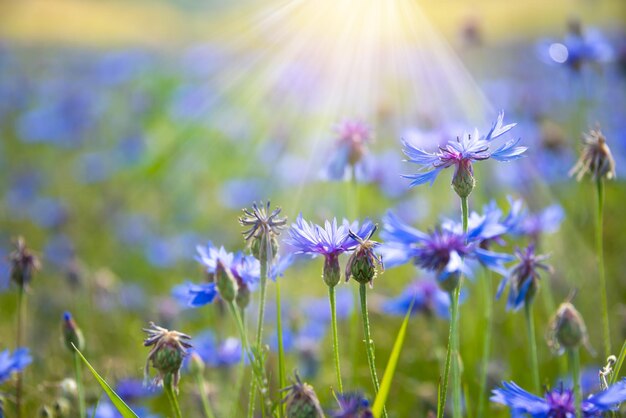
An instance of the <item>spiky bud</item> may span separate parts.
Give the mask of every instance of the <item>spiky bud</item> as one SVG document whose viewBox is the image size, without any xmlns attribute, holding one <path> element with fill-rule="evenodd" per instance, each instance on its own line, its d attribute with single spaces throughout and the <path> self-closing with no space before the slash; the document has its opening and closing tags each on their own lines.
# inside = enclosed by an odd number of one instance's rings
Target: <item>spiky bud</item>
<svg viewBox="0 0 626 418">
<path fill-rule="evenodd" d="M 62 332 L 63 330 L 63 341 L 65 345 L 70 352 L 74 353 L 74 348 L 72 347 L 72 343 L 78 350 L 83 351 L 84 349 L 84 338 L 82 332 L 69 312 L 65 312 L 63 315 Z"/>
<path fill-rule="evenodd" d="M 565 349 L 572 349 L 577 348 L 582 344 L 587 345 L 588 341 L 588 337 L 585 323 L 581 315 L 570 302 L 564 302 L 559 307 L 550 324 L 550 339 L 549 344 L 556 351 L 561 352 Z"/>
<path fill-rule="evenodd" d="M 286 402 L 286 414 L 288 418 L 323 418 L 324 414 L 316 394 L 312 386 L 302 382 L 296 373 L 295 377 L 292 381 L 292 385 L 282 390 L 287 392 L 282 402 Z"/>
<path fill-rule="evenodd" d="M 18 237 L 16 241 L 16 249 L 10 254 L 9 259 L 11 266 L 11 279 L 21 288 L 27 288 L 32 280 L 33 275 L 40 267 L 39 259 L 27 247 L 23 237 Z"/>
<path fill-rule="evenodd" d="M 216 269 L 215 271 L 216 285 L 222 299 L 227 302 L 232 302 L 235 300 L 237 293 L 237 287 L 236 282 L 231 273 L 224 265 L 221 260 L 217 260 Z"/>
<path fill-rule="evenodd" d="M 379 267 L 383 267 L 382 259 L 374 252 L 374 248 L 379 244 L 370 239 L 377 227 L 374 227 L 368 237 L 363 239 L 349 230 L 349 236 L 358 242 L 357 246 L 347 262 L 345 276 L 347 282 L 351 277 L 361 284 L 370 284 L 371 287 L 374 279 L 377 275 Z"/>
<path fill-rule="evenodd" d="M 276 238 L 280 233 L 281 230 L 286 224 L 287 219 L 279 217 L 281 210 L 279 207 L 270 212 L 270 203 L 269 201 L 264 205 L 262 201 L 258 206 L 255 201 L 252 206 L 252 210 L 247 209 L 243 209 L 244 215 L 239 218 L 240 225 L 250 227 L 243 234 L 250 247 L 251 252 L 254 257 L 263 263 L 272 262 L 278 252 L 278 243 Z"/>
<path fill-rule="evenodd" d="M 191 347 L 189 341 L 191 337 L 180 332 L 166 329 L 158 326 L 150 321 L 150 328 L 143 328 L 148 335 L 144 342 L 144 347 L 152 346 L 147 359 L 144 371 L 145 379 L 149 374 L 149 369 L 150 363 L 157 370 L 158 375 L 155 379 L 154 383 L 158 385 L 171 379 L 173 385 L 176 390 L 180 379 L 180 370 L 184 358 L 187 354 L 187 349 Z"/>
<path fill-rule="evenodd" d="M 570 171 L 570 175 L 575 175 L 579 181 L 588 173 L 593 180 L 607 179 L 610 180 L 616 177 L 616 166 L 611 151 L 606 142 L 606 139 L 600 129 L 592 129 L 587 133 L 583 133 L 583 140 L 584 146 L 579 159 L 575 166 Z"/>
<path fill-rule="evenodd" d="M 205 368 L 205 364 L 203 360 L 198 353 L 194 351 L 190 354 L 188 366 L 190 375 L 194 377 L 202 376 L 204 372 Z"/>
<path fill-rule="evenodd" d="M 330 254 L 325 257 L 325 260 L 323 270 L 323 279 L 328 287 L 335 287 L 340 281 L 341 272 L 339 264 L 338 255 L 334 254 Z"/>
<path fill-rule="evenodd" d="M 62 398 L 57 398 L 54 402 L 52 406 L 56 418 L 69 418 L 71 413 L 71 405 L 68 399 L 61 397 Z"/>
<path fill-rule="evenodd" d="M 467 159 L 463 159 L 457 165 L 453 177 L 452 182 L 452 186 L 458 196 L 462 198 L 466 198 L 470 195 L 474 188 L 476 183 L 475 179 L 473 175 L 473 169 L 472 165 L 471 160 Z"/>
</svg>

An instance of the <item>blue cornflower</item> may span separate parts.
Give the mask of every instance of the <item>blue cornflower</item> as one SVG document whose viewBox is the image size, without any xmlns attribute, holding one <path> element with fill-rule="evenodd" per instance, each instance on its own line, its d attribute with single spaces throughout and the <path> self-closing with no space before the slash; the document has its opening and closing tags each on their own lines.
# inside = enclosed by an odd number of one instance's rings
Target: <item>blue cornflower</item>
<svg viewBox="0 0 626 418">
<path fill-rule="evenodd" d="M 212 367 L 228 367 L 240 363 L 242 354 L 242 346 L 240 340 L 232 337 L 229 337 L 220 342 L 217 341 L 214 334 L 210 331 L 205 331 L 194 337 L 194 346 L 190 349 L 189 354 L 183 361 L 183 368 L 187 369 L 189 364 L 191 352 L 198 354 L 205 364 Z"/>
<path fill-rule="evenodd" d="M 508 406 L 514 414 L 527 414 L 534 418 L 575 418 L 576 412 L 574 394 L 571 389 L 565 389 L 562 384 L 559 388 L 546 392 L 543 398 L 532 394 L 524 390 L 513 382 L 503 382 L 502 387 L 493 390 L 492 401 Z M 626 400 L 626 379 L 623 379 L 607 389 L 590 396 L 582 401 L 581 407 L 584 418 L 604 416 L 604 412 L 613 410 L 619 403 Z"/>
<path fill-rule="evenodd" d="M 429 233 L 425 233 L 405 224 L 391 211 L 383 219 L 383 230 L 381 235 L 385 241 L 380 250 L 387 266 L 396 266 L 411 261 L 423 269 L 435 272 L 439 281 L 443 282 L 450 278 L 454 279 L 449 284 L 453 285 L 461 272 L 471 278 L 472 272 L 464 259 L 476 259 L 486 267 L 502 274 L 506 271 L 503 264 L 513 258 L 509 255 L 493 252 L 479 247 L 481 241 L 491 235 L 484 235 L 487 231 L 482 222 L 467 231 L 464 235 L 458 225 L 448 222 Z"/>
<path fill-rule="evenodd" d="M 12 355 L 8 349 L 0 352 L 0 384 L 6 381 L 15 373 L 21 372 L 24 368 L 32 362 L 32 358 L 30 355 L 28 348 L 17 348 Z"/>
<path fill-rule="evenodd" d="M 354 167 L 360 162 L 367 151 L 367 143 L 371 141 L 371 130 L 365 123 L 358 121 L 352 121 L 348 120 L 341 123 L 336 126 L 337 139 L 336 140 L 336 149 L 328 168 L 328 174 L 331 179 L 340 180 L 344 178 L 346 170 L 349 166 Z"/>
<path fill-rule="evenodd" d="M 445 319 L 449 319 L 450 300 L 450 296 L 437 285 L 436 281 L 429 279 L 415 280 L 407 286 L 399 296 L 385 301 L 382 305 L 382 311 L 391 315 L 404 316 L 412 305 L 411 314 L 423 313 L 430 316 L 434 314 Z"/>
<path fill-rule="evenodd" d="M 350 392 L 335 395 L 339 405 L 339 409 L 330 412 L 330 416 L 333 418 L 372 418 L 373 416 L 369 402 L 361 392 Z"/>
<path fill-rule="evenodd" d="M 524 202 L 520 199 L 516 200 L 509 198 L 511 208 L 509 213 L 503 222 L 507 227 L 512 235 L 519 236 L 526 236 L 530 238 L 532 242 L 537 242 L 540 236 L 545 233 L 553 233 L 558 230 L 565 216 L 563 208 L 558 204 L 551 205 L 538 212 L 533 213 L 527 210 L 524 206 Z"/>
<path fill-rule="evenodd" d="M 496 296 L 498 299 L 509 282 L 510 288 L 507 303 L 507 310 L 511 309 L 515 311 L 519 310 L 526 303 L 531 303 L 534 296 L 539 286 L 540 274 L 540 270 L 551 272 L 551 267 L 543 262 L 549 257 L 546 255 L 535 255 L 535 244 L 530 244 L 524 251 L 519 248 L 515 248 L 515 254 L 519 262 L 512 267 L 507 275 L 500 283 Z"/>
<path fill-rule="evenodd" d="M 514 160 L 520 158 L 527 148 L 517 145 L 521 139 L 509 140 L 496 149 L 492 150 L 492 141 L 511 130 L 516 124 L 503 125 L 504 112 L 500 112 L 499 116 L 486 136 L 481 136 L 476 129 L 473 134 L 466 133 L 455 141 L 449 141 L 436 152 L 428 152 L 403 140 L 404 149 L 403 150 L 409 161 L 422 167 L 419 173 L 402 176 L 412 180 L 411 187 L 427 183 L 432 184 L 441 170 L 455 165 L 455 171 L 452 182 L 453 187 L 459 196 L 468 197 L 474 186 L 472 162 L 484 160 L 491 158 L 503 162 Z"/>
<path fill-rule="evenodd" d="M 352 224 L 345 220 L 341 225 L 337 225 L 337 220 L 326 221 L 323 227 L 304 220 L 301 213 L 289 230 L 289 237 L 285 242 L 292 247 L 295 254 L 323 255 L 325 259 L 323 274 L 324 280 L 328 286 L 333 287 L 340 281 L 340 269 L 338 259 L 341 254 L 354 249 L 359 243 L 349 235 L 351 230 L 358 238 L 365 239 L 370 236 L 375 227 L 370 221 L 365 221 L 360 227 L 356 221 Z"/>
<path fill-rule="evenodd" d="M 132 403 L 142 399 L 154 396 L 156 393 L 155 389 L 146 386 L 141 379 L 126 378 L 128 379 L 123 379 L 118 382 L 115 390 L 118 395 L 128 403 Z"/>
</svg>

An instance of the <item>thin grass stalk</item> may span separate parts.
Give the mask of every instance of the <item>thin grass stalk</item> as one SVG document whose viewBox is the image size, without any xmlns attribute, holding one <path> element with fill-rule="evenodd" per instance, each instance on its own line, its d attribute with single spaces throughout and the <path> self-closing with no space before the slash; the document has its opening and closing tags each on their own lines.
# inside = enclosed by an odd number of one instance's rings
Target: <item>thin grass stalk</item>
<svg viewBox="0 0 626 418">
<path fill-rule="evenodd" d="M 602 178 L 596 179 L 597 199 L 596 239 L 597 259 L 600 285 L 603 328 L 604 350 L 606 359 L 611 353 L 611 348 L 610 329 L 608 307 L 608 301 L 606 283 L 603 242 L 603 223 L 604 201 L 604 183 Z"/>
<path fill-rule="evenodd" d="M 533 391 L 536 393 L 540 393 L 540 382 L 538 360 L 536 337 L 535 332 L 534 317 L 532 307 L 532 302 L 527 302 L 524 304 L 525 316 L 527 327 L 528 339 L 530 350 L 530 364 L 532 376 Z"/>
<path fill-rule="evenodd" d="M 487 270 L 485 276 L 482 281 L 483 283 L 484 301 L 485 327 L 483 337 L 483 346 L 479 392 L 477 411 L 477 417 L 483 417 L 485 409 L 488 371 L 489 361 L 491 349 L 491 343 L 493 327 L 493 323 L 492 278 L 492 274 Z"/>
<path fill-rule="evenodd" d="M 86 418 L 86 408 L 84 387 L 82 377 L 82 363 L 77 351 L 74 350 L 73 355 L 75 376 L 77 388 L 78 401 L 79 405 L 79 418 Z"/>
</svg>

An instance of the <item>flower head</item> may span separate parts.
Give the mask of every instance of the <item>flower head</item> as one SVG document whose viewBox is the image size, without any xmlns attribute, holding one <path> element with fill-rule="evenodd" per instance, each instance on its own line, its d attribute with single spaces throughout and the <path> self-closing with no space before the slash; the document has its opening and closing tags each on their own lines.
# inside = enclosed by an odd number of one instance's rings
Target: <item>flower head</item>
<svg viewBox="0 0 626 418">
<path fill-rule="evenodd" d="M 603 134 L 599 129 L 592 129 L 587 133 L 583 133 L 583 139 L 584 147 L 577 163 L 570 171 L 570 175 L 576 174 L 576 178 L 580 181 L 588 173 L 593 180 L 607 179 L 610 180 L 616 178 L 616 170 L 615 163 L 611 151 L 606 142 L 606 139 Z"/>
<path fill-rule="evenodd" d="M 286 224 L 287 219 L 279 217 L 282 208 L 277 208 L 270 212 L 270 203 L 269 201 L 264 205 L 262 201 L 258 206 L 255 201 L 252 206 L 252 210 L 248 209 L 243 209 L 244 215 L 239 218 L 240 224 L 249 228 L 243 234 L 251 249 L 253 255 L 259 260 L 263 260 L 271 262 L 277 253 L 278 245 L 276 239 Z"/>
<path fill-rule="evenodd" d="M 501 387 L 494 389 L 491 401 L 508 406 L 514 414 L 527 414 L 535 418 L 576 418 L 575 396 L 572 390 L 568 388 L 564 388 L 562 383 L 558 388 L 546 392 L 543 398 L 532 394 L 526 391 L 513 382 L 503 382 Z M 581 407 L 584 418 L 602 417 L 604 412 L 613 410 L 615 406 L 626 399 L 626 379 L 618 382 L 607 389 L 592 395 L 582 401 Z"/>
<path fill-rule="evenodd" d="M 551 267 L 543 262 L 549 257 L 546 255 L 536 255 L 533 243 L 524 250 L 516 248 L 515 252 L 518 262 L 515 266 L 510 269 L 508 274 L 501 282 L 498 289 L 496 297 L 500 297 L 507 283 L 510 285 L 509 295 L 507 302 L 507 309 L 518 310 L 527 303 L 531 303 L 539 287 L 540 271 L 551 271 Z"/>
<path fill-rule="evenodd" d="M 29 250 L 26 246 L 25 240 L 21 237 L 18 237 L 16 241 L 16 248 L 9 256 L 11 267 L 11 279 L 20 287 L 27 287 L 31 281 L 33 275 L 40 267 L 40 263 L 38 257 Z"/>
<path fill-rule="evenodd" d="M 187 335 L 173 330 L 164 329 L 150 321 L 150 327 L 143 329 L 148 335 L 144 342 L 144 346 L 152 348 L 148 355 L 144 371 L 145 380 L 148 379 L 150 362 L 158 372 L 158 375 L 153 382 L 158 385 L 163 383 L 163 381 L 171 379 L 173 386 L 177 389 L 180 378 L 180 370 L 184 358 L 187 354 L 187 349 L 192 347 L 188 341 L 192 338 Z"/>
<path fill-rule="evenodd" d="M 292 384 L 286 388 L 282 389 L 286 394 L 283 400 L 286 404 L 286 413 L 288 417 L 299 418 L 323 418 L 324 414 L 316 394 L 312 386 L 301 381 L 299 375 L 295 374 Z"/>
<path fill-rule="evenodd" d="M 576 348 L 582 344 L 589 348 L 588 336 L 585 322 L 580 314 L 570 302 L 564 302 L 559 307 L 550 322 L 548 337 L 548 342 L 551 348 L 556 352 L 561 353 L 566 349 Z"/>
<path fill-rule="evenodd" d="M 504 112 L 501 112 L 487 135 L 481 136 L 476 129 L 473 134 L 466 133 L 455 141 L 449 141 L 436 152 L 428 152 L 414 146 L 407 141 L 403 141 L 405 155 L 408 157 L 408 161 L 421 166 L 420 172 L 416 174 L 404 175 L 404 177 L 412 180 L 411 187 L 427 183 L 433 183 L 440 171 L 451 166 L 455 167 L 452 184 L 459 197 L 468 197 L 475 185 L 473 174 L 472 162 L 485 160 L 491 158 L 500 161 L 510 161 L 520 158 L 527 148 L 517 145 L 521 139 L 509 140 L 496 149 L 492 150 L 494 140 L 511 130 L 516 124 L 503 125 Z"/>
<path fill-rule="evenodd" d="M 15 373 L 20 373 L 28 365 L 32 362 L 32 358 L 30 355 L 28 348 L 17 348 L 12 355 L 8 349 L 0 352 L 0 384 L 6 381 Z"/>
<path fill-rule="evenodd" d="M 367 143 L 371 141 L 371 130 L 365 123 L 358 121 L 344 121 L 336 126 L 335 130 L 337 135 L 335 152 L 331 160 L 329 167 L 329 177 L 333 179 L 343 179 L 347 166 L 355 167 L 362 159 L 367 151 Z"/>
<path fill-rule="evenodd" d="M 403 316 L 407 313 L 412 303 L 411 314 L 422 313 L 429 316 L 436 315 L 442 318 L 449 319 L 450 298 L 449 294 L 441 289 L 433 279 L 421 279 L 411 283 L 395 298 L 389 299 L 382 304 L 382 311 L 392 315 Z"/>
<path fill-rule="evenodd" d="M 345 278 L 347 282 L 351 277 L 361 284 L 369 283 L 371 287 L 374 279 L 377 275 L 379 266 L 383 270 L 383 264 L 382 257 L 374 252 L 379 243 L 370 239 L 376 230 L 376 226 L 373 227 L 367 237 L 362 238 L 349 230 L 349 236 L 353 239 L 358 242 L 358 244 L 351 255 L 346 265 Z"/>
<path fill-rule="evenodd" d="M 65 345 L 70 352 L 74 353 L 74 346 L 81 351 L 84 349 L 84 338 L 82 332 L 69 312 L 65 312 L 63 315 L 63 322 L 62 326 L 63 334 L 63 340 Z"/>
<path fill-rule="evenodd" d="M 349 392 L 348 393 L 338 394 L 336 395 L 339 406 L 339 409 L 331 412 L 330 415 L 333 418 L 374 418 L 370 407 L 370 403 L 361 392 Z"/>
</svg>

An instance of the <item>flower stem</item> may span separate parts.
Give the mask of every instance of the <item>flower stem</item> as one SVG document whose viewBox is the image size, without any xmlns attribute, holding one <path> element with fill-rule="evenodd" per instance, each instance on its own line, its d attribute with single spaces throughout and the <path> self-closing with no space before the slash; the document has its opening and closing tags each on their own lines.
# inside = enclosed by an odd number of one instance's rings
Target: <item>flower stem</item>
<svg viewBox="0 0 626 418">
<path fill-rule="evenodd" d="M 168 373 L 164 379 L 164 391 L 165 391 L 169 401 L 175 418 L 182 418 L 181 410 L 179 405 L 177 395 L 173 389 L 172 373 Z"/>
<path fill-rule="evenodd" d="M 21 285 L 18 290 L 17 303 L 17 319 L 16 342 L 16 349 L 23 345 L 24 326 L 25 320 L 25 289 L 23 285 Z M 22 377 L 23 373 L 17 373 L 16 392 L 16 417 L 21 418 L 22 414 L 22 390 L 23 382 Z"/>
<path fill-rule="evenodd" d="M 608 300 L 607 296 L 603 244 L 603 223 L 604 201 L 604 185 L 602 177 L 596 180 L 597 196 L 597 211 L 596 234 L 596 242 L 598 269 L 599 274 L 603 322 L 605 358 L 611 355 L 611 349 L 610 330 L 608 308 Z"/>
<path fill-rule="evenodd" d="M 483 348 L 481 370 L 479 395 L 477 411 L 477 417 L 484 417 L 486 392 L 488 369 L 490 353 L 493 324 L 492 280 L 492 276 L 490 272 L 487 271 L 482 281 L 483 282 L 484 298 L 483 302 L 484 304 L 485 326 L 483 337 Z"/>
<path fill-rule="evenodd" d="M 82 378 L 82 366 L 81 361 L 76 350 L 74 350 L 73 355 L 74 361 L 75 377 L 76 381 L 78 398 L 79 406 L 79 418 L 86 418 L 86 411 L 84 390 Z"/>
<path fill-rule="evenodd" d="M 457 286 L 455 290 L 449 293 L 451 301 L 450 314 L 450 322 L 448 340 L 448 345 L 445 362 L 443 379 L 439 390 L 437 414 L 437 418 L 443 418 L 445 409 L 448 386 L 454 342 L 453 336 L 456 332 L 457 323 L 458 307 L 460 291 L 460 287 Z"/>
<path fill-rule="evenodd" d="M 540 393 L 540 382 L 538 360 L 536 338 L 535 333 L 534 318 L 532 310 L 532 303 L 524 303 L 525 317 L 527 325 L 528 338 L 530 349 L 530 363 L 532 374 L 533 391 L 536 393 Z"/>
<path fill-rule="evenodd" d="M 579 347 L 568 349 L 568 353 L 570 370 L 572 375 L 573 383 L 573 388 L 575 400 L 576 410 L 576 417 L 581 418 L 582 416 L 581 410 L 582 394 L 580 382 L 580 362 Z"/>
<path fill-rule="evenodd" d="M 208 418 L 216 418 L 209 403 L 208 394 L 205 393 L 205 382 L 203 377 L 201 374 L 197 374 L 196 381 L 202 404 L 205 417 Z"/>
<path fill-rule="evenodd" d="M 275 283 L 276 287 L 276 319 L 278 350 L 279 385 L 279 389 L 286 387 L 285 364 L 285 359 L 283 341 L 282 321 L 281 317 L 282 313 L 281 304 L 281 299 L 280 284 L 277 278 Z M 282 404 L 278 407 L 279 417 L 283 416 L 284 409 L 284 404 Z"/>
<path fill-rule="evenodd" d="M 341 374 L 339 352 L 338 339 L 337 324 L 336 309 L 335 286 L 329 286 L 329 298 L 331 314 L 332 335 L 333 341 L 333 351 L 337 382 L 337 386 L 339 393 L 343 393 L 343 390 Z"/>
<path fill-rule="evenodd" d="M 375 391 L 375 396 L 379 390 L 379 382 L 376 370 L 375 362 L 374 343 L 371 337 L 368 311 L 367 304 L 367 284 L 360 284 L 360 293 L 361 311 L 363 322 L 366 349 L 369 367 L 371 376 Z M 387 418 L 387 413 L 386 408 L 383 405 L 382 418 Z"/>
<path fill-rule="evenodd" d="M 260 352 L 261 350 L 262 339 L 264 319 L 267 288 L 267 264 L 266 260 L 260 259 L 260 290 L 259 305 L 256 334 L 255 343 L 257 351 Z M 254 379 L 251 381 L 249 409 L 248 413 L 250 417 L 254 416 L 255 401 L 256 395 L 256 383 Z M 242 323 L 243 335 L 245 335 L 245 330 Z"/>
</svg>

